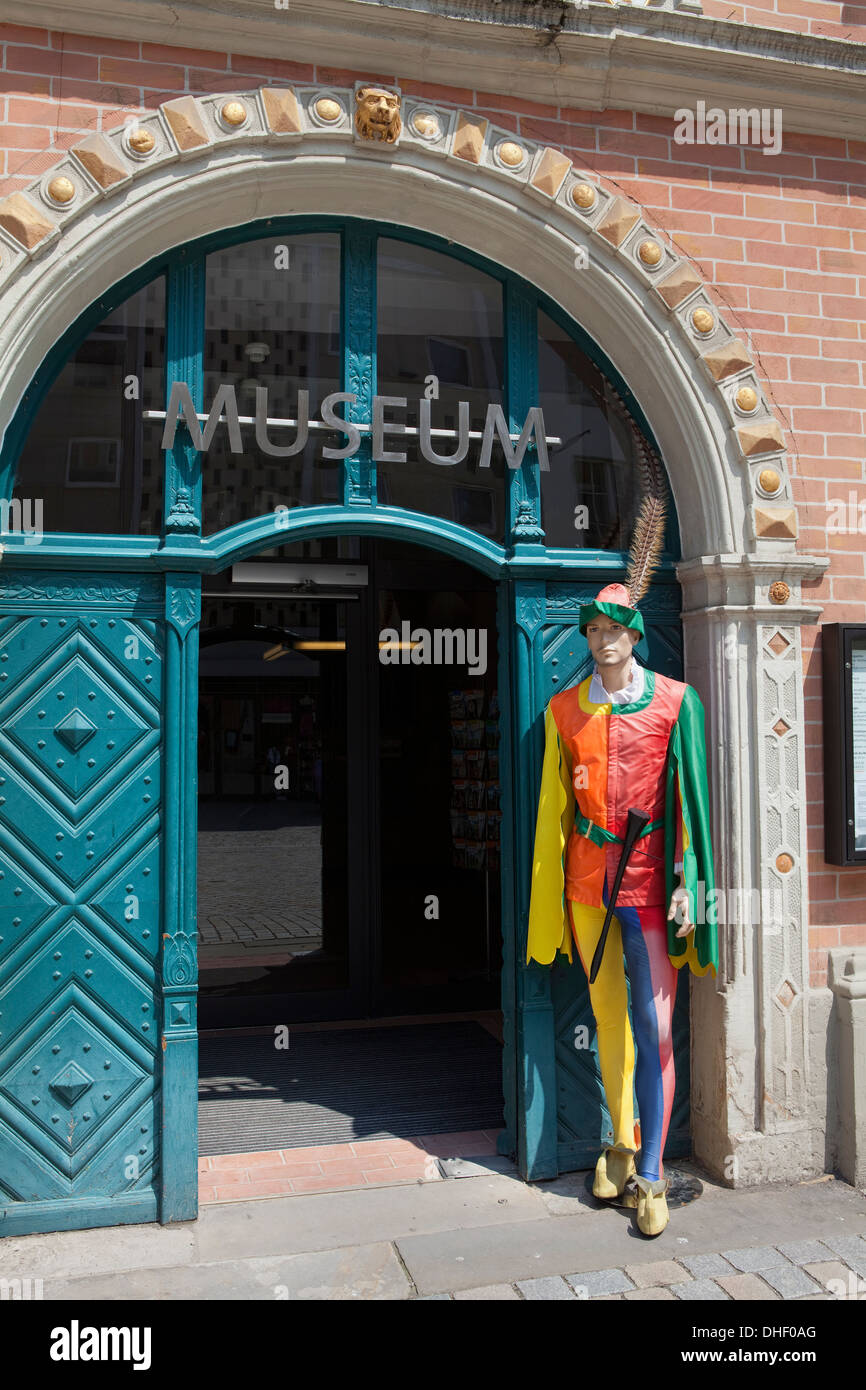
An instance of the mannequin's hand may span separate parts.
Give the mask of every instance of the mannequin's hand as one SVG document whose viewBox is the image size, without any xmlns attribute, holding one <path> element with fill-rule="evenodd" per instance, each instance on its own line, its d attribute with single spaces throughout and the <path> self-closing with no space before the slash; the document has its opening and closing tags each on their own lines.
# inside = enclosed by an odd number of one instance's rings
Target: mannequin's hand
<svg viewBox="0 0 866 1390">
<path fill-rule="evenodd" d="M 673 890 L 667 920 L 672 920 L 677 916 L 678 910 L 682 905 L 682 924 L 676 933 L 677 938 L 687 936 L 694 930 L 695 924 L 689 921 L 689 896 L 686 888 L 681 886 Z"/>
</svg>

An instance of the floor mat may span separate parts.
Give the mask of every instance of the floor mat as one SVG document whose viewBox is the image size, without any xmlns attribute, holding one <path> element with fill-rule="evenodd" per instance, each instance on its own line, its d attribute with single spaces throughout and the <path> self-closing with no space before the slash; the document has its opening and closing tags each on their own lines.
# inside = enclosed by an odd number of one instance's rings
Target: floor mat
<svg viewBox="0 0 866 1390">
<path fill-rule="evenodd" d="M 291 1033 L 289 1049 L 275 1049 L 273 1034 L 199 1040 L 199 1151 L 202 1156 L 302 1147 L 312 1145 L 500 1127 L 503 1122 L 502 1047 L 486 1028 L 471 1019 L 451 1022 Z"/>
</svg>

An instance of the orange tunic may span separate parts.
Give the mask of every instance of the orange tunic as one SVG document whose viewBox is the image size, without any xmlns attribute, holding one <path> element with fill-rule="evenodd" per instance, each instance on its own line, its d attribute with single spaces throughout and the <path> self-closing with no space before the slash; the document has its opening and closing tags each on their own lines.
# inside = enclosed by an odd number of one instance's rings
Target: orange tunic
<svg viewBox="0 0 866 1390">
<path fill-rule="evenodd" d="M 581 815 L 620 837 L 624 836 L 629 807 L 644 809 L 660 826 L 637 842 L 625 870 L 618 899 L 622 905 L 666 906 L 665 858 L 665 808 L 668 751 L 672 729 L 678 719 L 686 685 L 657 673 L 647 672 L 643 697 L 626 705 L 595 705 L 588 700 L 589 679 L 551 698 L 550 707 L 574 791 L 576 816 Z M 611 886 L 620 860 L 621 844 L 598 845 L 575 829 L 568 842 L 565 867 L 565 897 L 590 906 L 603 907 L 602 890 L 606 871 Z"/>
</svg>

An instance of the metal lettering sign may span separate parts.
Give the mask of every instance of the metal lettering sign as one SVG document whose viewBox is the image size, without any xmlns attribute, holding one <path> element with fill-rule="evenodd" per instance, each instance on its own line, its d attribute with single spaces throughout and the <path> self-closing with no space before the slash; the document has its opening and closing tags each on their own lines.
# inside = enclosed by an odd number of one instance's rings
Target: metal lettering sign
<svg viewBox="0 0 866 1390">
<path fill-rule="evenodd" d="M 373 396 L 371 423 L 357 423 L 336 412 L 341 403 L 348 408 L 357 403 L 358 396 L 349 392 L 333 392 L 322 400 L 319 419 L 310 419 L 309 391 L 299 390 L 297 418 L 269 418 L 268 413 L 268 387 L 256 387 L 256 416 L 241 417 L 233 384 L 220 384 L 207 415 L 196 411 L 187 382 L 173 382 L 167 411 L 144 411 L 144 419 L 164 419 L 162 449 L 172 449 L 179 422 L 187 429 L 195 451 L 205 452 L 210 446 L 219 423 L 226 423 L 231 453 L 244 454 L 241 425 L 255 425 L 256 446 L 269 457 L 283 458 L 298 454 L 306 447 L 311 431 L 337 432 L 346 435 L 346 443 L 338 448 L 322 444 L 321 456 L 329 460 L 347 459 L 358 451 L 362 434 L 371 434 L 373 462 L 406 463 L 406 450 L 385 447 L 385 435 L 407 438 L 418 436 L 422 458 L 433 464 L 455 466 L 467 457 L 471 440 L 481 440 L 477 467 L 490 467 L 494 442 L 499 443 L 509 469 L 519 469 L 530 446 L 536 449 L 540 469 L 549 471 L 548 445 L 560 445 L 560 437 L 546 437 L 541 406 L 530 407 L 519 435 L 510 434 L 504 411 L 499 403 L 488 403 L 483 431 L 470 430 L 470 402 L 458 401 L 458 430 L 433 428 L 430 398 L 421 398 L 419 429 L 385 418 L 385 411 L 406 410 L 407 397 Z M 295 437 L 289 444 L 277 444 L 269 437 L 269 427 L 295 428 Z M 455 451 L 443 456 L 433 448 L 434 436 L 457 440 Z"/>
</svg>

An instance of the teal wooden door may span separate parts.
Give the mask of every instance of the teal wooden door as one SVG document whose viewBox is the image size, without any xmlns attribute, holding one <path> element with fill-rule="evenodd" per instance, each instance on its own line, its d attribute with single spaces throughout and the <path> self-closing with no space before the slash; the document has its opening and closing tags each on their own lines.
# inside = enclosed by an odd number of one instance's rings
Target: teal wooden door
<svg viewBox="0 0 866 1390">
<path fill-rule="evenodd" d="M 1 1234 L 154 1219 L 158 1211 L 160 1030 L 158 966 L 161 940 L 161 710 L 163 675 L 162 583 L 135 575 L 68 575 L 22 571 L 0 574 L 0 1172 Z"/>
<path fill-rule="evenodd" d="M 559 954 L 551 966 L 524 965 L 532 837 L 525 835 L 530 850 L 521 872 L 526 881 L 522 896 L 523 948 L 519 967 L 523 1094 L 518 1130 L 525 1137 L 520 1152 L 522 1170 L 527 1177 L 541 1178 L 593 1166 L 611 1131 L 598 1062 L 595 1026 L 585 974 L 577 956 L 571 964 Z M 530 792 L 523 812 L 527 826 L 534 821 L 542 765 L 544 712 L 551 696 L 581 681 L 593 668 L 588 646 L 578 629 L 580 604 L 589 601 L 612 575 L 590 580 L 518 585 L 517 620 L 526 639 L 527 689 L 516 693 L 526 711 L 529 733 L 524 752 L 526 779 Z M 636 649 L 641 660 L 651 669 L 682 680 L 682 644 L 679 589 L 675 583 L 656 583 L 641 606 L 648 634 Z M 670 1158 L 689 1153 L 689 992 L 687 979 L 680 978 L 674 1018 L 675 1097 L 665 1156 Z M 588 1034 L 590 1047 L 578 1046 Z"/>
</svg>

